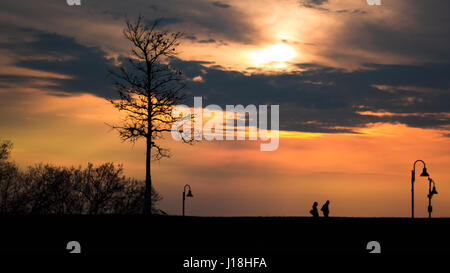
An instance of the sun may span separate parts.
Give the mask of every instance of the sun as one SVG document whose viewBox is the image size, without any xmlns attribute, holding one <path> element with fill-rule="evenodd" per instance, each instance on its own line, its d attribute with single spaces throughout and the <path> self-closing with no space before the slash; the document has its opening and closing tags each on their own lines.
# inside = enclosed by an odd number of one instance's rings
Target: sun
<svg viewBox="0 0 450 273">
<path fill-rule="evenodd" d="M 288 62 L 294 58 L 297 54 L 293 48 L 287 44 L 283 43 L 277 43 L 279 44 L 272 45 L 264 49 L 250 52 L 248 56 L 254 65 L 260 66 L 269 64 L 276 68 L 281 68 L 286 66 L 286 62 Z"/>
</svg>

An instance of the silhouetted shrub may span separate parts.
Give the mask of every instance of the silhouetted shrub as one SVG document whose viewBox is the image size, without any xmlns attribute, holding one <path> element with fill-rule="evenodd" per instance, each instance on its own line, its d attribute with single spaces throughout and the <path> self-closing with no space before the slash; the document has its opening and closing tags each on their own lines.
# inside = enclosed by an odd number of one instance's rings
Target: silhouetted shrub
<svg viewBox="0 0 450 273">
<path fill-rule="evenodd" d="M 0 214 L 139 214 L 142 210 L 144 191 L 145 187 L 144 182 L 132 178 L 128 178 L 123 175 L 123 165 L 116 166 L 112 163 L 105 163 L 96 167 L 89 163 L 86 168 L 70 168 L 39 164 L 33 167 L 28 167 L 25 171 L 21 171 L 14 163 L 7 161 L 12 145 L 4 141 L 0 146 Z M 156 191 L 152 190 L 152 202 L 155 206 L 162 198 Z M 160 211 L 153 206 L 155 212 Z"/>
</svg>

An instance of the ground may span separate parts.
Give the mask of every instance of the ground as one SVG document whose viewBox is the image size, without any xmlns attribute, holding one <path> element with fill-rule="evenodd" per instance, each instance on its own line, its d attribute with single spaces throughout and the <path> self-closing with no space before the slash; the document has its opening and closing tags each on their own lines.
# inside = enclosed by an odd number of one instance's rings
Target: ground
<svg viewBox="0 0 450 273">
<path fill-rule="evenodd" d="M 320 252 L 337 253 L 368 253 L 367 242 L 376 241 L 380 243 L 382 253 L 425 252 L 447 252 L 450 241 L 450 218 L 428 219 L 390 218 L 321 218 L 317 219 L 302 217 L 202 217 L 158 216 L 150 218 L 142 216 L 117 216 L 113 215 L 93 216 L 73 215 L 75 216 L 0 216 L 2 236 L 0 251 L 7 252 L 12 251 L 27 252 L 42 251 L 67 253 L 66 243 L 73 240 L 81 242 L 83 253 L 116 252 L 147 252 L 192 254 L 199 253 L 236 255 L 240 254 L 291 253 L 316 253 Z"/>
</svg>

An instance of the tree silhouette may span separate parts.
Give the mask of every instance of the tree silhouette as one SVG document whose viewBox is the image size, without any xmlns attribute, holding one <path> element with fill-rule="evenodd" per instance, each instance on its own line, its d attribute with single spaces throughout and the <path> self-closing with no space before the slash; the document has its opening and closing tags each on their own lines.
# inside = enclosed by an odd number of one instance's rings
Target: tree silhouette
<svg viewBox="0 0 450 273">
<path fill-rule="evenodd" d="M 110 125 L 118 131 L 123 141 L 135 142 L 142 137 L 146 140 L 146 175 L 143 210 L 143 214 L 151 214 L 151 191 L 152 187 L 151 172 L 151 159 L 158 160 L 169 155 L 168 150 L 163 148 L 155 142 L 166 132 L 170 132 L 172 124 L 183 117 L 172 117 L 172 109 L 184 99 L 182 92 L 185 86 L 181 71 L 170 66 L 168 60 L 176 54 L 176 49 L 183 34 L 179 32 L 169 32 L 157 29 L 158 21 L 155 21 L 150 28 L 143 21 L 143 17 L 139 16 L 137 22 L 133 23 L 127 20 L 123 35 L 131 44 L 131 54 L 126 61 L 120 64 L 117 70 L 110 70 L 117 91 L 120 99 L 109 101 L 120 111 L 127 113 L 121 125 Z"/>
<path fill-rule="evenodd" d="M 112 163 L 106 163 L 96 166 L 90 164 L 85 168 L 61 167 L 39 164 L 28 168 L 22 171 L 12 162 L 7 161 L 7 157 L 2 156 L 0 160 L 0 214 L 89 214 L 93 215 L 102 214 L 137 214 L 141 212 L 144 189 L 144 185 L 141 181 L 123 176 L 123 169 L 121 165 L 117 167 Z M 0 155 L 9 155 L 12 146 L 11 142 L 1 142 L 0 147 Z M 163 198 L 152 188 L 152 202 L 154 207 Z"/>
<path fill-rule="evenodd" d="M 5 160 L 9 158 L 10 152 L 12 148 L 12 143 L 10 141 L 6 140 L 5 140 L 0 143 L 0 160 Z"/>
</svg>

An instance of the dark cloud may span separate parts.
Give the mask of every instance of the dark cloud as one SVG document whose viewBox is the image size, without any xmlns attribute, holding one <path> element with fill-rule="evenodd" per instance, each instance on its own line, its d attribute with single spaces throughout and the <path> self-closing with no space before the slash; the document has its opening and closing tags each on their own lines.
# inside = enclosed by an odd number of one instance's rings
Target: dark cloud
<svg viewBox="0 0 450 273">
<path fill-rule="evenodd" d="M 193 34 L 202 37 L 213 34 L 216 39 L 244 43 L 248 44 L 259 40 L 261 33 L 254 25 L 247 12 L 230 6 L 225 0 L 221 1 L 188 0 L 184 1 L 176 0 L 136 0 L 131 2 L 119 0 L 103 0 L 87 1 L 79 8 L 68 7 L 64 0 L 60 1 L 44 0 L 31 2 L 26 0 L 2 0 L 1 4 L 3 13 L 10 15 L 12 19 L 11 24 L 24 25 L 31 27 L 38 25 L 40 29 L 51 30 L 58 29 L 53 22 L 58 22 L 62 25 L 67 25 L 67 29 L 74 28 L 73 32 L 69 30 L 64 32 L 76 37 L 77 22 L 82 21 L 94 24 L 92 29 L 96 29 L 95 24 L 101 25 L 105 23 L 120 24 L 127 18 L 134 19 L 141 13 L 150 25 L 157 19 L 163 17 L 161 25 L 170 29 Z M 20 19 L 27 18 L 27 20 Z"/>
<path fill-rule="evenodd" d="M 126 16 L 127 16 L 125 11 L 121 11 L 107 10 L 103 10 L 98 13 L 102 14 L 106 14 L 110 15 L 113 19 L 117 20 L 126 18 Z"/>
<path fill-rule="evenodd" d="M 188 91 L 190 97 L 202 95 L 205 104 L 233 105 L 240 104 L 280 104 L 280 115 L 281 129 L 314 132 L 351 132 L 357 128 L 373 122 L 403 123 L 411 126 L 425 128 L 434 128 L 450 124 L 449 116 L 441 113 L 450 113 L 450 63 L 430 63 L 418 65 L 402 65 L 366 64 L 363 69 L 352 71 L 308 63 L 296 65 L 303 71 L 275 75 L 255 74 L 248 75 L 237 71 L 227 70 L 211 62 L 185 61 L 174 58 L 170 64 L 182 69 L 188 78 L 192 78 L 201 75 L 203 82 L 191 82 Z M 0 42 L 0 48 L 11 51 L 17 58 L 14 66 L 71 76 L 73 79 L 48 79 L 48 89 L 70 93 L 84 92 L 103 97 L 114 96 L 107 73 L 107 68 L 112 66 L 112 61 L 106 58 L 104 52 L 95 47 L 89 47 L 79 44 L 72 38 L 30 29 L 8 29 L 18 37 L 11 36 L 10 40 Z M 5 86 L 13 83 L 31 87 L 42 87 L 42 82 L 36 77 L 0 75 L 0 85 Z M 362 115 L 357 112 L 386 112 L 397 113 L 392 115 Z M 20 37 L 31 37 L 34 39 L 20 39 Z"/>
<path fill-rule="evenodd" d="M 213 39 L 211 38 L 207 40 L 199 40 L 198 43 L 213 43 L 217 42 Z"/>
<path fill-rule="evenodd" d="M 366 14 L 367 12 L 363 10 L 359 9 L 347 9 L 331 10 L 330 8 L 326 7 L 326 4 L 328 4 L 328 0 L 300 0 L 299 2 L 301 7 L 303 7 L 317 10 L 321 11 L 334 13 L 339 14 L 348 14 L 352 15 L 361 14 Z"/>
<path fill-rule="evenodd" d="M 191 82 L 188 91 L 191 96 L 204 96 L 204 104 L 280 104 L 282 129 L 315 132 L 348 132 L 372 122 L 383 122 L 400 123 L 422 128 L 435 128 L 450 125 L 449 116 L 441 113 L 450 113 L 450 26 L 447 21 L 450 2 L 425 1 L 411 0 L 414 24 L 395 28 L 390 27 L 396 22 L 380 22 L 373 19 L 347 20 L 330 43 L 336 48 L 369 50 L 379 54 L 401 54 L 412 58 L 419 57 L 433 61 L 406 65 L 369 63 L 357 70 L 351 71 L 315 64 L 297 64 L 303 71 L 272 75 L 254 74 L 250 75 L 224 68 L 211 62 L 184 61 L 179 59 L 172 59 L 172 65 L 181 68 L 190 79 L 202 75 L 202 82 Z M 22 84 L 28 87 L 40 87 L 48 81 L 46 88 L 67 93 L 87 92 L 103 97 L 113 96 L 107 72 L 112 63 L 99 48 L 86 46 L 69 37 L 31 29 L 17 28 L 0 23 L 0 30 L 9 39 L 0 41 L 0 48 L 16 55 L 14 66 L 67 75 L 73 79 L 53 79 L 13 75 L 0 75 L 0 87 Z M 241 15 L 232 9 L 211 9 L 211 2 L 193 2 L 192 6 L 169 1 L 158 3 L 157 14 L 166 14 L 161 23 L 165 26 L 181 23 L 197 28 L 186 38 L 201 43 L 214 43 L 224 37 L 229 41 L 251 42 L 254 31 Z M 312 0 L 300 2 L 313 8 L 327 10 L 327 1 Z M 390 115 L 362 115 L 358 112 L 386 112 L 397 113 Z M 336 57 L 336 52 L 327 47 L 321 56 Z M 362 12 L 348 9 L 335 12 L 353 14 Z M 155 13 L 146 18 L 159 18 Z M 196 37 L 215 37 L 200 40 Z M 154 19 L 146 21 L 152 23 Z"/>
<path fill-rule="evenodd" d="M 190 40 L 194 41 L 198 39 L 197 38 L 195 35 L 185 35 L 184 38 Z"/>
<path fill-rule="evenodd" d="M 211 4 L 217 7 L 224 8 L 230 8 L 231 6 L 231 5 L 218 1 L 216 1 Z"/>
<path fill-rule="evenodd" d="M 302 4 L 317 5 L 321 5 L 328 2 L 328 0 L 302 0 L 300 1 Z"/>
<path fill-rule="evenodd" d="M 87 47 L 76 42 L 73 38 L 31 29 L 22 29 L 9 26 L 9 31 L 22 35 L 24 39 L 0 42 L 0 48 L 5 49 L 17 56 L 14 66 L 47 72 L 51 72 L 72 77 L 69 79 L 46 79 L 50 82 L 45 88 L 68 92 L 82 92 L 91 93 L 100 96 L 107 97 L 111 97 L 110 84 L 107 69 L 113 65 L 112 60 L 106 58 L 105 53 L 97 47 Z M 0 75 L 0 81 L 7 83 L 22 82 L 28 82 L 32 83 L 39 79 L 35 77 Z M 31 38 L 31 41 L 25 42 Z"/>
<path fill-rule="evenodd" d="M 163 27 L 174 24 L 182 23 L 184 21 L 178 18 L 167 18 L 161 17 L 163 18 L 152 19 L 146 20 L 146 24 L 150 26 L 151 26 L 156 22 L 157 22 L 159 27 Z"/>
<path fill-rule="evenodd" d="M 441 113 L 450 113 L 450 77 L 450 64 L 396 65 L 367 64 L 365 68 L 353 72 L 314 64 L 298 64 L 306 71 L 276 75 L 248 75 L 235 71 L 226 71 L 219 68 L 207 67 L 203 63 L 173 60 L 172 65 L 179 67 L 191 78 L 201 75 L 204 81 L 191 83 L 189 88 L 190 96 L 203 96 L 205 104 L 217 104 L 223 107 L 228 104 L 280 104 L 280 125 L 282 129 L 315 132 L 350 132 L 354 129 L 375 122 L 403 123 L 413 127 L 434 128 L 450 124 L 449 116 Z M 397 114 L 381 116 L 358 114 L 366 112 L 389 112 Z M 392 86 L 391 91 L 381 90 L 376 86 Z M 409 86 L 423 91 L 412 90 Z"/>
<path fill-rule="evenodd" d="M 327 8 L 322 7 L 322 5 L 328 3 L 328 0 L 300 0 L 299 3 L 302 7 L 310 8 L 315 9 L 322 11 L 329 11 L 329 9 Z"/>
<path fill-rule="evenodd" d="M 359 16 L 349 17 L 341 29 L 329 37 L 333 42 L 335 50 L 328 48 L 319 54 L 340 60 L 352 59 L 359 56 L 340 55 L 340 49 L 353 49 L 353 52 L 368 51 L 379 56 L 400 56 L 416 62 L 437 62 L 450 59 L 450 25 L 448 22 L 448 15 L 450 11 L 450 1 L 429 0 L 431 1 L 410 0 L 412 1 L 403 1 L 393 2 L 391 6 L 383 6 L 382 9 L 391 9 L 392 15 L 387 15 L 377 19 L 370 16 Z M 373 9 L 368 9 L 369 13 Z"/>
<path fill-rule="evenodd" d="M 347 10 L 349 9 L 344 9 L 340 10 L 336 10 L 335 13 L 346 14 L 367 14 L 367 12 L 363 10 L 357 9 Z"/>
<path fill-rule="evenodd" d="M 181 30 L 187 33 L 192 33 L 194 29 L 196 36 L 213 33 L 215 38 L 220 39 L 248 44 L 258 40 L 258 36 L 259 32 L 248 18 L 244 12 L 231 8 L 210 8 L 216 2 L 198 1 L 191 1 L 185 5 L 180 5 L 179 0 L 165 0 L 163 1 L 158 1 L 158 10 L 144 15 L 145 16 L 157 17 L 163 14 L 170 18 L 177 18 L 183 21 L 182 27 L 186 28 Z M 216 1 L 224 5 L 229 5 L 222 2 Z"/>
</svg>

